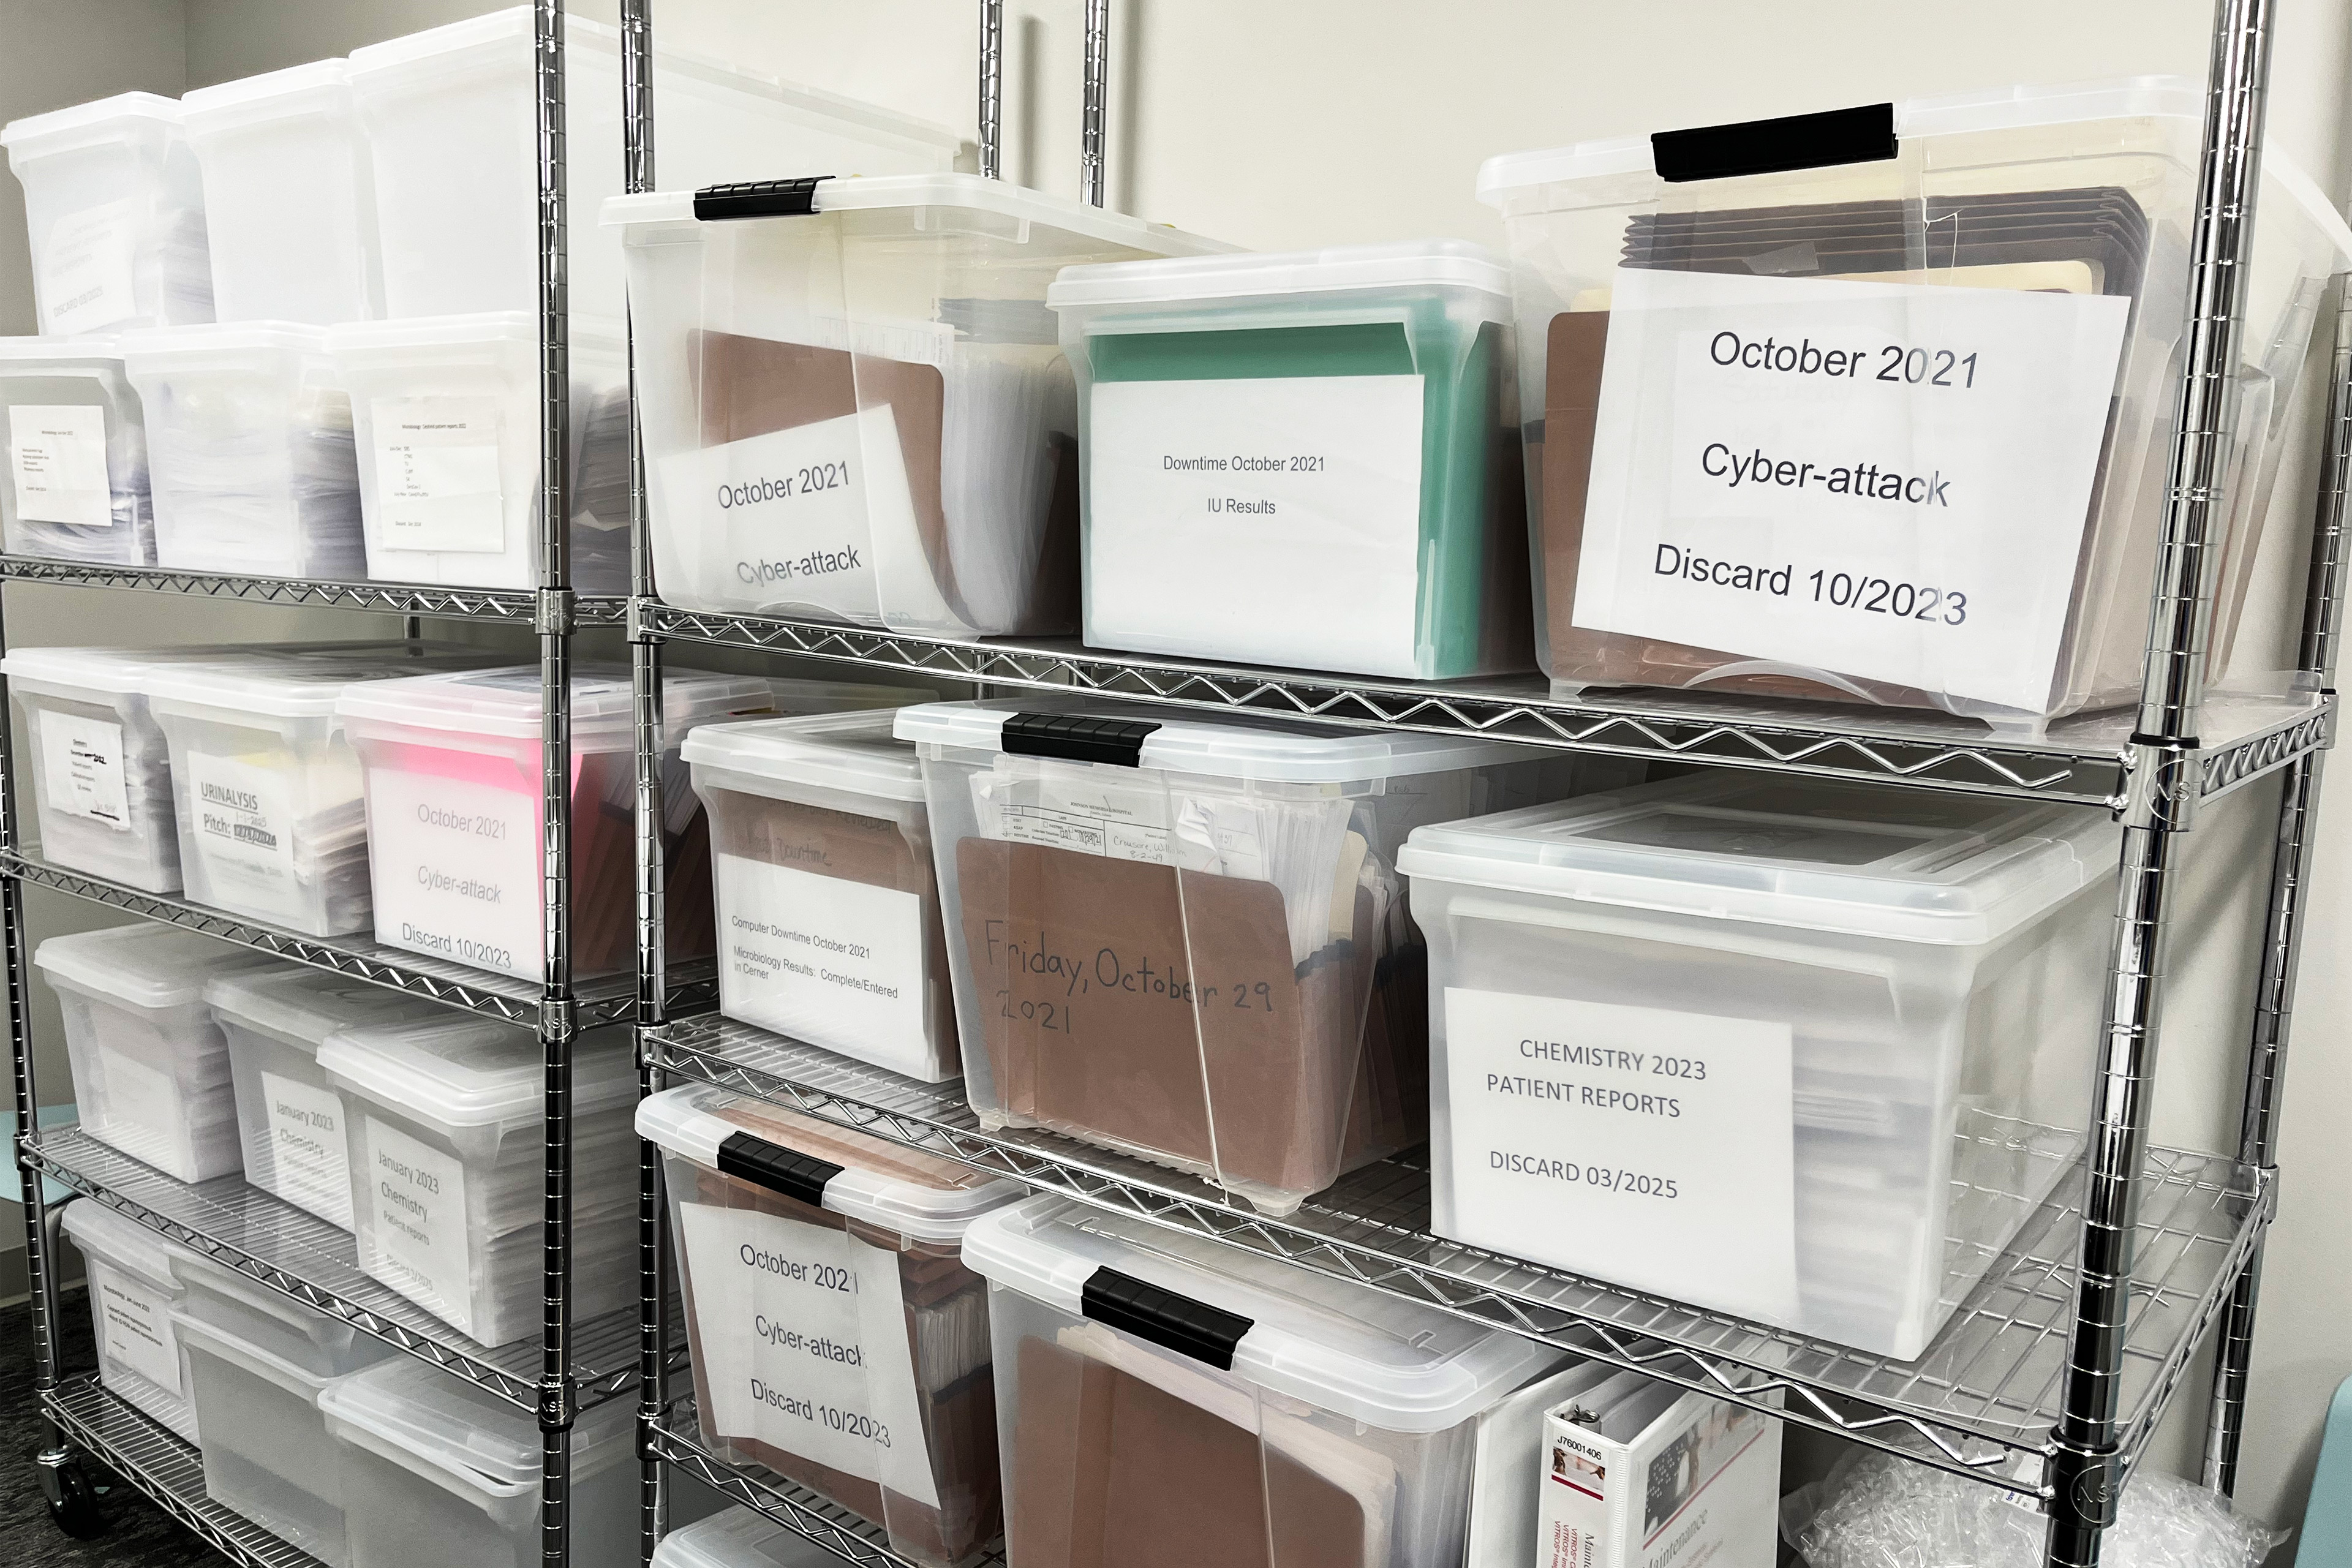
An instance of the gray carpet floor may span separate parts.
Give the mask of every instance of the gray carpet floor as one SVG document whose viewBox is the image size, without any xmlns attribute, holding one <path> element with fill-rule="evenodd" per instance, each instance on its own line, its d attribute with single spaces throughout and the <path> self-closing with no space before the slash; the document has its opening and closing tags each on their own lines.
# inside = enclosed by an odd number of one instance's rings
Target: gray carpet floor
<svg viewBox="0 0 2352 1568">
<path fill-rule="evenodd" d="M 33 1362 L 29 1306 L 0 1309 L 0 1563 L 9 1568 L 166 1568 L 222 1563 L 225 1560 L 127 1485 L 112 1485 L 101 1501 L 110 1527 L 103 1536 L 81 1542 L 64 1535 L 49 1520 L 32 1458 L 46 1439 L 32 1394 Z M 77 1290 L 65 1298 L 62 1313 L 63 1368 L 70 1373 L 96 1364 L 86 1297 Z"/>
</svg>

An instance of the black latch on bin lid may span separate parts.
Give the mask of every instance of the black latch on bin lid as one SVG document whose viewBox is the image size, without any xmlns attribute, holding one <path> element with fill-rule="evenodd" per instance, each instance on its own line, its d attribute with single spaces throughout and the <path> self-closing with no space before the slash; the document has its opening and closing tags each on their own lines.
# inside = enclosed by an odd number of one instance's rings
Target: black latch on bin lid
<svg viewBox="0 0 2352 1568">
<path fill-rule="evenodd" d="M 1886 160 L 1897 155 L 1893 104 L 1879 104 L 1767 120 L 1653 133 L 1654 170 L 1665 182 L 1679 183 Z"/>
<path fill-rule="evenodd" d="M 770 1142 L 744 1131 L 729 1135 L 718 1148 L 718 1168 L 721 1173 L 821 1208 L 826 1184 L 845 1167 Z"/>
<path fill-rule="evenodd" d="M 1003 723 L 1001 745 L 1004 753 L 1138 767 L 1144 739 L 1161 726 L 1155 721 L 1076 713 L 1021 712 L 1009 715 Z"/>
<path fill-rule="evenodd" d="M 1230 1371 L 1238 1341 L 1254 1327 L 1254 1321 L 1134 1278 L 1106 1266 L 1097 1268 L 1081 1290 L 1082 1315 L 1223 1371 Z"/>
<path fill-rule="evenodd" d="M 713 185 L 696 191 L 693 205 L 695 218 L 703 221 L 777 216 L 807 216 L 814 212 L 814 188 L 831 174 Z"/>
</svg>

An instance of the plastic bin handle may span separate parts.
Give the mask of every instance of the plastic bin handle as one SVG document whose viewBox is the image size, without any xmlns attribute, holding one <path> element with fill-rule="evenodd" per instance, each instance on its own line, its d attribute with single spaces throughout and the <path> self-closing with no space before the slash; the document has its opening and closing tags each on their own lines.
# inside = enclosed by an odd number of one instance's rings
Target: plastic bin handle
<svg viewBox="0 0 2352 1568">
<path fill-rule="evenodd" d="M 721 1173 L 745 1181 L 821 1209 L 827 1183 L 844 1171 L 844 1166 L 766 1142 L 745 1131 L 730 1134 L 718 1147 L 717 1166 Z"/>
<path fill-rule="evenodd" d="M 1081 1290 L 1081 1311 L 1085 1317 L 1229 1373 L 1239 1340 L 1254 1327 L 1254 1321 L 1154 1285 L 1105 1266 L 1097 1268 Z"/>
<path fill-rule="evenodd" d="M 1892 102 L 1836 110 L 1653 133 L 1654 171 L 1664 182 L 1680 183 L 1777 173 L 1891 159 L 1898 153 Z"/>
<path fill-rule="evenodd" d="M 1001 730 L 1001 747 L 1005 753 L 1139 767 L 1143 741 L 1161 726 L 1154 721 L 1063 712 L 1020 712 L 1006 716 Z"/>
<path fill-rule="evenodd" d="M 779 216 L 808 216 L 813 214 L 815 187 L 832 175 L 819 175 L 713 185 L 698 190 L 693 200 L 694 217 L 701 221 Z"/>
</svg>

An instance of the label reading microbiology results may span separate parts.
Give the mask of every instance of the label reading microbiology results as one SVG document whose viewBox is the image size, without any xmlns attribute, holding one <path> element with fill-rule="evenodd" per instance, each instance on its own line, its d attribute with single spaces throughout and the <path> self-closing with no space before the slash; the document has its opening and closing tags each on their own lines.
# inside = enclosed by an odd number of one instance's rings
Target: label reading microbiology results
<svg viewBox="0 0 2352 1568">
<path fill-rule="evenodd" d="M 8 408 L 9 468 L 18 519 L 100 529 L 116 523 L 107 464 L 105 409 L 94 405 L 21 405 Z"/>
<path fill-rule="evenodd" d="M 928 1079 L 939 1075 L 926 1026 L 921 898 L 914 893 L 724 853 L 716 856 L 718 906 L 727 913 L 721 975 L 722 1008 L 733 1016 Z"/>
<path fill-rule="evenodd" d="M 709 1401 L 704 1415 L 723 1437 L 762 1442 L 938 1508 L 939 1496 L 923 1433 L 897 1257 L 845 1233 L 758 1210 L 684 1202 L 677 1211 L 698 1329 L 698 1363 Z"/>
<path fill-rule="evenodd" d="M 1449 987 L 1444 997 L 1453 1201 L 1449 1237 L 1766 1321 L 1789 1321 L 1798 1310 L 1794 1223 L 1792 1027 L 1787 1023 Z"/>
<path fill-rule="evenodd" d="M 124 772 L 122 730 L 116 722 L 43 707 L 37 710 L 47 809 L 94 821 L 114 830 L 129 831 L 127 782 Z"/>
<path fill-rule="evenodd" d="M 501 405 L 491 397 L 375 398 L 372 403 L 377 507 L 373 517 L 386 547 L 445 552 L 502 552 L 507 545 L 500 459 Z"/>
<path fill-rule="evenodd" d="M 379 940 L 472 966 L 536 979 L 541 959 L 537 796 L 475 781 L 381 766 L 370 769 L 371 856 L 375 931 Z"/>
<path fill-rule="evenodd" d="M 2048 707 L 2129 312 L 2125 297 L 1622 268 L 1615 275 L 1574 608 L 1579 627 L 1704 644 L 1741 655 L 2037 712 Z"/>
<path fill-rule="evenodd" d="M 1263 662 L 1406 677 L 1416 675 L 1424 378 L 1418 374 L 1096 384 L 1089 403 L 1088 637 L 1145 651 L 1202 652 Z"/>
</svg>

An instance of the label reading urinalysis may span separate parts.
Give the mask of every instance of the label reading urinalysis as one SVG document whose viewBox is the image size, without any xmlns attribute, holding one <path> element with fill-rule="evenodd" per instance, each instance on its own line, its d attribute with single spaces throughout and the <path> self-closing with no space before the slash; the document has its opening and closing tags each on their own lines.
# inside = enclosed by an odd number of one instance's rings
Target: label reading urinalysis
<svg viewBox="0 0 2352 1568">
<path fill-rule="evenodd" d="M 370 846 L 376 937 L 399 946 L 521 978 L 537 978 L 541 960 L 537 798 L 519 791 L 442 775 L 378 766 L 370 775 Z"/>
<path fill-rule="evenodd" d="M 898 1260 L 893 1254 L 839 1231 L 752 1209 L 686 1202 L 678 1206 L 679 1239 L 691 1285 L 706 1418 L 723 1437 L 762 1442 L 938 1508 L 940 1501 L 921 1422 Z"/>
<path fill-rule="evenodd" d="M 191 800 L 187 814 L 194 833 L 182 847 L 193 846 L 208 879 L 208 900 L 244 910 L 276 914 L 292 899 L 295 876 L 292 793 L 287 773 L 275 767 L 191 750 L 184 758 Z"/>
<path fill-rule="evenodd" d="M 1706 646 L 1741 656 L 2040 712 L 2050 704 L 2131 304 L 2120 296 L 1626 268 L 1615 273 L 1574 598 L 1576 626 Z"/>
</svg>

